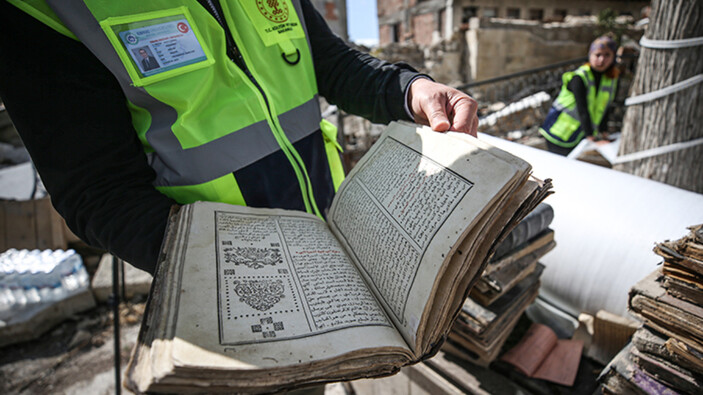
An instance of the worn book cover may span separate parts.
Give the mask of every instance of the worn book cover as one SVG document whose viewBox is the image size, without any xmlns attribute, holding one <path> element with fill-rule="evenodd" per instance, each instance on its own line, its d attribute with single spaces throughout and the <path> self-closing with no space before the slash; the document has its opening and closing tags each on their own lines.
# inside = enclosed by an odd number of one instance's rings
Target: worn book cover
<svg viewBox="0 0 703 395">
<path fill-rule="evenodd" d="M 629 297 L 629 309 L 636 315 L 642 318 L 654 328 L 661 331 L 661 327 L 667 333 L 674 333 L 684 338 L 690 338 L 693 342 L 703 343 L 703 308 L 699 305 L 677 298 L 667 293 L 663 285 L 663 276 L 661 268 L 656 270 L 632 287 Z"/>
<path fill-rule="evenodd" d="M 486 307 L 490 306 L 507 293 L 517 284 L 534 271 L 537 266 L 538 260 L 550 251 L 556 246 L 554 239 L 554 232 L 549 229 L 538 235 L 526 245 L 497 261 L 489 263 L 471 293 L 471 297 L 477 302 Z"/>
<path fill-rule="evenodd" d="M 661 243 L 657 243 L 654 249 L 655 253 L 663 257 L 665 261 L 665 266 L 672 265 L 688 271 L 693 275 L 703 276 L 703 224 L 689 227 L 689 234 L 676 241 L 666 241 Z"/>
<path fill-rule="evenodd" d="M 539 292 L 539 279 L 544 266 L 538 263 L 536 270 L 524 279 L 489 307 L 485 307 L 467 297 L 461 312 L 453 327 L 444 350 L 455 356 L 481 366 L 486 366 L 495 360 L 518 321 L 521 315 L 536 298 Z"/>
<path fill-rule="evenodd" d="M 640 394 L 644 395 L 651 394 L 676 395 L 680 393 L 646 374 L 633 360 L 634 356 L 632 355 L 633 345 L 628 343 L 603 370 L 599 375 L 598 380 L 602 385 L 603 394 Z"/>
<path fill-rule="evenodd" d="M 701 374 L 701 360 L 694 358 L 697 363 L 692 363 L 691 359 L 684 357 L 671 349 L 672 343 L 683 344 L 675 339 L 668 338 L 664 335 L 648 327 L 642 327 L 636 331 L 632 338 L 632 343 L 639 354 L 644 356 L 644 359 L 650 361 L 660 361 L 655 363 L 650 363 L 646 369 L 654 374 L 672 378 L 661 380 L 670 383 L 675 387 L 681 388 L 692 383 L 700 383 L 703 378 Z M 680 379 L 685 384 L 674 384 Z M 659 366 L 666 366 L 665 369 L 658 369 Z M 663 374 L 658 371 L 663 370 Z"/>
</svg>

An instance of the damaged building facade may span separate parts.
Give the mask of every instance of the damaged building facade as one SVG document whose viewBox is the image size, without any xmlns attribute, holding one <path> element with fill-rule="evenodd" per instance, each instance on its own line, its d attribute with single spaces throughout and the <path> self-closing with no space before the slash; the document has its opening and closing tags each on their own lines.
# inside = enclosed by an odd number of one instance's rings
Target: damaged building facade
<svg viewBox="0 0 703 395">
<path fill-rule="evenodd" d="M 404 60 L 434 76 L 438 81 L 454 85 L 485 80 L 561 62 L 585 57 L 590 43 L 600 31 L 597 17 L 603 10 L 610 9 L 624 26 L 645 16 L 649 1 L 587 1 L 576 3 L 567 3 L 551 0 L 537 0 L 527 3 L 514 0 L 489 1 L 485 0 L 442 1 L 436 0 L 378 0 L 380 56 L 391 61 Z M 644 30 L 624 29 L 630 40 L 638 40 Z"/>
<path fill-rule="evenodd" d="M 462 27 L 466 28 L 472 17 L 519 19 L 546 22 L 561 22 L 568 16 L 584 16 L 597 15 L 600 11 L 608 8 L 620 15 L 629 15 L 637 19 L 641 18 L 644 7 L 648 6 L 649 1 L 615 0 L 591 0 L 571 3 L 555 0 L 535 0 L 528 2 L 513 0 L 389 0 L 377 0 L 379 24 L 379 42 L 381 46 L 396 42 L 411 41 L 420 45 L 429 45 L 441 38 L 450 38 L 454 31 Z"/>
</svg>

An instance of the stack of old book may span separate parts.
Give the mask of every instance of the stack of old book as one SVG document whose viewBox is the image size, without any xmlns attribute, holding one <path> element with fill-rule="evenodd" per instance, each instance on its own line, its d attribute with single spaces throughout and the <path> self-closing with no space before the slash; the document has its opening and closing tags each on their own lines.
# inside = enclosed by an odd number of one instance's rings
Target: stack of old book
<svg viewBox="0 0 703 395">
<path fill-rule="evenodd" d="M 554 233 L 549 227 L 554 215 L 551 207 L 543 202 L 519 224 L 497 248 L 496 252 L 466 300 L 444 347 L 445 351 L 458 357 L 482 366 L 487 366 L 497 357 L 503 345 L 517 323 L 521 315 L 538 295 L 541 275 L 544 267 L 538 260 L 555 246 Z"/>
<path fill-rule="evenodd" d="M 644 324 L 633 336 L 631 343 L 621 351 L 602 373 L 600 379 L 605 392 L 620 393 L 626 392 L 637 393 L 700 393 L 703 378 L 703 224 L 689 228 L 691 232 L 680 240 L 656 244 L 654 251 L 664 258 L 664 265 L 635 285 L 630 292 L 629 307 L 632 312 L 643 320 Z"/>
</svg>

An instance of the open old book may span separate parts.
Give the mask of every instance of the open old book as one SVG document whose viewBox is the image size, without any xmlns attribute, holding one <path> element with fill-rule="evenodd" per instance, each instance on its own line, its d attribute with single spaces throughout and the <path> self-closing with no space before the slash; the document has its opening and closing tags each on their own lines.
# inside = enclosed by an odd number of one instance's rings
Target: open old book
<svg viewBox="0 0 703 395">
<path fill-rule="evenodd" d="M 339 189 L 325 221 L 306 213 L 275 209 L 264 209 L 200 202 L 184 206 L 172 216 L 140 334 L 127 371 L 126 385 L 136 392 L 274 392 L 317 383 L 387 375 L 437 353 L 471 288 L 496 244 L 516 223 L 550 193 L 551 183 L 530 180 L 528 163 L 469 136 L 452 133 L 442 134 L 408 124 L 393 123 L 352 171 Z"/>
</svg>

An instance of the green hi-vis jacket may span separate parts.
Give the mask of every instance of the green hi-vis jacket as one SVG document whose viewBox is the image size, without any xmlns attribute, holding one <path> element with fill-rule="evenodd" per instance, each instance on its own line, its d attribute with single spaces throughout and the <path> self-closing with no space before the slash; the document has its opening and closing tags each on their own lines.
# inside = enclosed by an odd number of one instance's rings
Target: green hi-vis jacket
<svg viewBox="0 0 703 395">
<path fill-rule="evenodd" d="M 564 73 L 562 78 L 563 82 L 560 92 L 553 104 L 545 122 L 540 129 L 540 133 L 549 141 L 556 145 L 567 148 L 574 147 L 586 136 L 581 126 L 581 122 L 578 112 L 574 95 L 567 87 L 571 79 L 577 76 L 583 80 L 584 86 L 588 89 L 587 100 L 589 113 L 594 133 L 597 133 L 598 127 L 607 109 L 613 101 L 618 78 L 613 79 L 608 77 L 604 74 L 601 78 L 600 87 L 596 93 L 595 79 L 589 65 L 584 65 L 572 72 Z"/>
<path fill-rule="evenodd" d="M 305 211 L 320 215 L 315 198 L 316 187 L 337 188 L 344 177 L 336 141 L 336 128 L 321 118 L 312 58 L 298 0 L 256 1 L 221 0 L 208 11 L 195 0 L 110 1 L 106 0 L 10 0 L 13 4 L 59 32 L 82 42 L 115 75 L 127 99 L 133 125 L 156 174 L 155 187 L 178 202 L 184 204 L 200 200 L 247 205 L 242 190 L 259 187 L 251 176 L 245 182 L 237 178 L 238 171 L 266 160 L 262 171 L 275 172 L 284 167 L 294 176 L 279 180 L 299 189 Z M 324 142 L 322 151 L 303 158 L 293 144 L 317 134 Z M 325 177 L 311 177 L 312 169 L 322 166 L 328 170 Z"/>
</svg>

